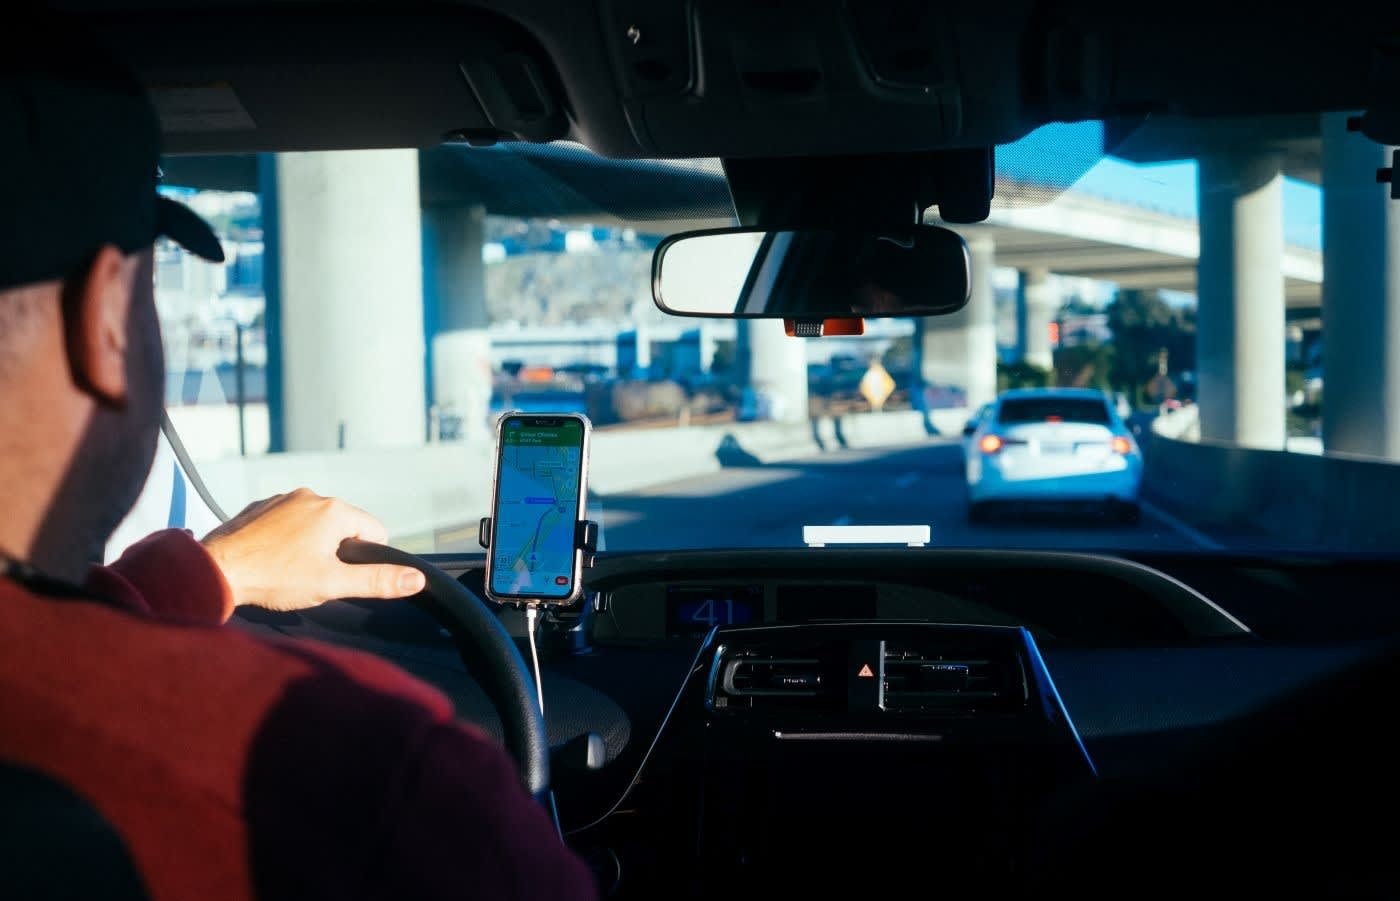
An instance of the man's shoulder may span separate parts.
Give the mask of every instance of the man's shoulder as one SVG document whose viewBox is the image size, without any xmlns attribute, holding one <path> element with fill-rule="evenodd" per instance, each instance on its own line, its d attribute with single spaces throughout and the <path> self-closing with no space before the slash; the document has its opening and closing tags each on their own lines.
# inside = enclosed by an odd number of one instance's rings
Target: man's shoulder
<svg viewBox="0 0 1400 901">
<path fill-rule="evenodd" d="M 285 733 L 287 722 L 313 723 L 330 740 L 375 732 L 392 737 L 401 753 L 412 731 L 454 719 L 452 704 L 443 694 L 377 657 L 348 649 L 255 635 L 239 627 L 170 622 L 93 603 L 49 600 L 5 585 L 6 621 L 0 628 L 0 686 L 22 689 L 35 707 L 79 734 L 150 746 L 158 754 L 164 737 L 180 734 L 185 750 L 220 758 L 234 768 L 247 748 Z M 352 757 L 393 751 L 384 741 L 347 750 Z M 204 755 L 200 771 L 208 774 L 210 759 Z"/>
<path fill-rule="evenodd" d="M 349 848 L 369 849 L 430 737 L 449 732 L 465 752 L 500 753 L 486 741 L 472 742 L 457 724 L 446 697 L 382 660 L 350 650 L 262 638 L 235 627 L 174 623 L 96 603 L 44 598 L 0 581 L 0 758 L 36 767 L 88 798 L 123 835 L 147 877 L 179 883 L 167 896 L 229 897 L 246 874 L 249 854 L 265 859 L 312 842 L 331 860 Z M 200 860 L 200 867 L 168 867 L 171 860 Z"/>
</svg>

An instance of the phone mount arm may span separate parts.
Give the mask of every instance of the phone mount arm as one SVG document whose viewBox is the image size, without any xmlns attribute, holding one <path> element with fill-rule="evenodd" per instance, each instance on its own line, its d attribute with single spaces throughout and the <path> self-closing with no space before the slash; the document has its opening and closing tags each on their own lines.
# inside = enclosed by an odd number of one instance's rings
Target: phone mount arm
<svg viewBox="0 0 1400 901">
<path fill-rule="evenodd" d="M 599 527 L 597 522 L 590 520 L 581 520 L 576 523 L 575 545 L 584 552 L 583 563 L 584 568 L 592 568 L 597 551 Z M 481 547 L 489 551 L 492 521 L 491 517 L 484 517 L 480 520 L 478 539 Z"/>
<path fill-rule="evenodd" d="M 585 654 L 591 651 L 592 624 L 595 612 L 592 597 L 585 593 L 577 607 L 565 608 L 548 607 L 543 612 L 541 633 L 546 657 L 561 654 Z M 583 552 L 583 566 L 588 569 L 593 566 L 598 544 L 599 528 L 597 521 L 581 520 L 576 525 L 576 544 Z M 489 552 L 492 520 L 489 516 L 480 520 L 478 537 L 480 545 Z"/>
</svg>

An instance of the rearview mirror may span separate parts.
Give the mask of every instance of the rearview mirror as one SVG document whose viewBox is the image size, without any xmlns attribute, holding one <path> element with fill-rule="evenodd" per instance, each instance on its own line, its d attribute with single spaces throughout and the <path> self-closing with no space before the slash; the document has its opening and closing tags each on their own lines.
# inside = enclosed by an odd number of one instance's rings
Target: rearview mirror
<svg viewBox="0 0 1400 901">
<path fill-rule="evenodd" d="M 779 318 L 797 320 L 859 317 L 876 318 L 947 315 L 966 305 L 970 289 L 968 256 L 965 243 L 958 233 L 937 226 L 921 225 L 879 232 L 818 229 L 780 230 L 737 228 L 682 233 L 665 239 L 656 249 L 653 261 L 653 295 L 658 308 L 672 315 L 719 318 Z"/>
</svg>

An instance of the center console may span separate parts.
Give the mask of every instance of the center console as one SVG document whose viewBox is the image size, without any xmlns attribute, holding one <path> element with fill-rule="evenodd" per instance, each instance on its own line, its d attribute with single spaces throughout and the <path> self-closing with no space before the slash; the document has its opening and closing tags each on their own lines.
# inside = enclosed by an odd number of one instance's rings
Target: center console
<svg viewBox="0 0 1400 901">
<path fill-rule="evenodd" d="M 864 621 L 718 628 L 710 635 L 636 779 L 610 814 L 574 838 L 617 855 L 623 895 L 671 894 L 686 884 L 701 896 L 753 896 L 832 890 L 854 878 L 864 886 L 936 885 L 941 889 L 1012 890 L 1036 812 L 1054 789 L 1093 779 L 1094 768 L 1055 690 L 1030 633 L 1023 628 Z"/>
</svg>

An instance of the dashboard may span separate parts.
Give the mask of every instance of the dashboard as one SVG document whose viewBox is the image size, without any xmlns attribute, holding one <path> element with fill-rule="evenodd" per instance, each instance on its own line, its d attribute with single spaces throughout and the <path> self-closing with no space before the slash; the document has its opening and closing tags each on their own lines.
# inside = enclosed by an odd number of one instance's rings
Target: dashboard
<svg viewBox="0 0 1400 901">
<path fill-rule="evenodd" d="M 1026 626 L 1042 641 L 1080 644 L 1165 641 L 1247 634 L 1246 626 L 1185 584 L 1155 570 L 1125 560 L 1070 553 L 859 549 L 821 553 L 808 550 L 693 552 L 683 555 L 683 570 L 673 571 L 664 565 L 682 562 L 677 555 L 615 555 L 598 561 L 588 579 L 596 621 L 592 630 L 598 641 L 659 641 L 697 638 L 717 626 L 770 625 L 841 620 L 921 620 L 946 623 Z"/>
<path fill-rule="evenodd" d="M 1032 837 L 1021 818 L 1059 789 L 1092 781 L 1096 767 L 1072 725 L 1030 632 L 1020 627 L 872 621 L 717 627 L 707 634 L 693 668 L 638 775 L 609 815 L 579 832 L 578 841 L 602 845 L 630 862 L 631 879 L 639 896 L 662 896 L 679 873 L 690 873 L 697 897 L 736 893 L 749 897 L 821 892 L 827 879 L 881 860 L 876 883 L 893 885 L 937 869 L 945 891 L 1009 892 Z"/>
<path fill-rule="evenodd" d="M 992 619 L 999 624 L 1015 625 L 1013 618 L 991 612 L 952 596 L 904 585 L 846 581 L 811 582 L 812 581 L 730 582 L 688 581 L 634 584 L 616 589 L 599 601 L 601 615 L 594 634 L 600 641 L 615 638 L 676 639 L 703 637 L 716 627 L 793 623 L 828 620 L 932 618 L 956 623 Z"/>
<path fill-rule="evenodd" d="M 1266 641 L 1195 586 L 1217 585 L 1233 610 L 1238 597 L 1269 610 L 1336 582 L 1304 564 L 1211 566 L 1198 558 L 1158 568 L 1122 558 L 1037 551 L 796 549 L 600 555 L 584 573 L 585 603 L 546 614 L 541 636 L 547 727 L 552 748 L 597 734 L 607 751 L 602 768 L 553 764 L 558 810 L 571 843 L 599 866 L 627 872 L 623 896 L 672 891 L 678 872 L 698 891 L 715 893 L 739 884 L 790 893 L 804 861 L 858 853 L 940 867 L 940 885 L 986 887 L 1017 867 L 1031 821 L 1059 789 L 1090 779 L 1157 767 L 1239 717 L 1353 662 L 1365 650 L 1353 643 Z M 342 644 L 382 656 L 446 692 L 462 717 L 499 734 L 499 719 L 440 626 L 411 604 L 343 601 L 293 615 L 240 610 L 236 625 L 255 631 Z M 481 558 L 437 559 L 473 591 L 483 590 Z M 525 634 L 522 614 L 504 607 L 497 614 L 518 638 Z M 876 824 L 857 832 L 843 831 L 850 823 Z"/>
</svg>

